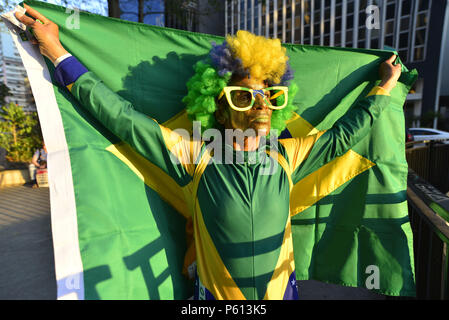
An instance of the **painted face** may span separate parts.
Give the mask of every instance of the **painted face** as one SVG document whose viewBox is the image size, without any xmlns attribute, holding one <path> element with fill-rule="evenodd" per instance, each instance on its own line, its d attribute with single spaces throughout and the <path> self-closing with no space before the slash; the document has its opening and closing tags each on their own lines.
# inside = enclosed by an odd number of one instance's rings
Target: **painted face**
<svg viewBox="0 0 449 320">
<path fill-rule="evenodd" d="M 216 120 L 227 129 L 240 129 L 244 131 L 248 129 L 254 129 L 257 135 L 268 135 L 271 127 L 271 122 L 272 110 L 267 105 L 261 95 L 257 94 L 255 102 L 252 108 L 246 111 L 237 111 L 231 108 L 227 103 L 224 97 L 219 105 L 219 109 L 216 114 Z M 267 85 L 262 79 L 244 77 L 236 79 L 230 82 L 229 86 L 239 86 L 257 90 L 266 89 Z"/>
</svg>

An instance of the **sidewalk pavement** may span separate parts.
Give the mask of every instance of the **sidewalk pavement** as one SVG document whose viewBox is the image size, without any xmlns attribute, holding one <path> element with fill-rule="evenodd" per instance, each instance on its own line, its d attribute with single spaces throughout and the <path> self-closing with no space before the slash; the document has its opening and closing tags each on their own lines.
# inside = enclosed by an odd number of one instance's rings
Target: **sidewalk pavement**
<svg viewBox="0 0 449 320">
<path fill-rule="evenodd" d="M 41 188 L 33 189 L 29 186 L 0 188 L 0 300 L 56 300 L 56 281 L 54 269 L 54 260 L 51 227 L 49 192 L 49 188 Z M 315 299 L 320 300 L 334 299 L 349 300 L 385 300 L 385 296 L 376 294 L 366 289 L 346 287 L 311 280 L 309 281 L 298 281 L 300 299 L 305 300 Z"/>
<path fill-rule="evenodd" d="M 0 188 L 0 299 L 41 300 L 56 300 L 56 282 L 54 270 L 54 263 L 49 200 L 49 188 L 39 188 L 33 189 L 29 186 Z"/>
</svg>

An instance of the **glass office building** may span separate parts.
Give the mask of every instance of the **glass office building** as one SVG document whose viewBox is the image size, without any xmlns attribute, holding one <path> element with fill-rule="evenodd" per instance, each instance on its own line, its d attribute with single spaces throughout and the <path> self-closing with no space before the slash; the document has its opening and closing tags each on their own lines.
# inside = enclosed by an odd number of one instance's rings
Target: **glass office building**
<svg viewBox="0 0 449 320">
<path fill-rule="evenodd" d="M 227 0 L 225 6 L 225 25 L 226 33 L 233 34 L 241 28 L 268 37 L 276 37 L 287 43 L 374 49 L 393 49 L 398 52 L 403 62 L 410 68 L 417 68 L 421 77 L 413 89 L 406 104 L 406 114 L 409 121 L 408 125 L 419 125 L 419 119 L 424 113 L 435 112 L 438 108 L 441 66 L 443 34 L 447 23 L 447 0 L 436 0 Z"/>
<path fill-rule="evenodd" d="M 36 111 L 36 108 L 29 81 L 24 67 L 22 61 L 10 35 L 7 33 L 0 32 L 0 82 L 6 85 L 10 90 L 11 95 L 5 98 L 6 104 L 11 102 L 23 106 L 25 111 Z"/>
<path fill-rule="evenodd" d="M 227 33 L 233 34 L 237 29 L 245 29 L 269 37 L 278 37 L 284 42 L 317 45 L 362 48 L 382 48 L 386 46 L 398 49 L 403 60 L 407 62 L 424 60 L 428 30 L 431 1 L 425 0 L 416 1 L 410 0 L 350 0 L 344 1 L 330 0 L 305 0 L 301 1 L 279 0 L 265 1 L 249 0 L 227 1 L 227 8 L 226 27 Z"/>
</svg>

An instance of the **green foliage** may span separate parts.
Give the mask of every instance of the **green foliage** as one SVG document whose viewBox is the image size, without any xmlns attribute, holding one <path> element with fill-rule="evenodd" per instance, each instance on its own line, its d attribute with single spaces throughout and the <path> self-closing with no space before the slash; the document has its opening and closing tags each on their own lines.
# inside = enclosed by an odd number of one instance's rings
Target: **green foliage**
<svg viewBox="0 0 449 320">
<path fill-rule="evenodd" d="M 34 151 L 42 145 L 40 134 L 39 125 L 36 113 L 26 113 L 21 106 L 11 103 L 8 105 L 1 107 L 0 112 L 0 147 L 4 148 L 7 152 L 6 159 L 11 162 L 30 162 Z"/>
<path fill-rule="evenodd" d="M 6 97 L 11 95 L 10 89 L 5 84 L 1 83 L 0 84 L 0 105 L 4 105 Z"/>
</svg>

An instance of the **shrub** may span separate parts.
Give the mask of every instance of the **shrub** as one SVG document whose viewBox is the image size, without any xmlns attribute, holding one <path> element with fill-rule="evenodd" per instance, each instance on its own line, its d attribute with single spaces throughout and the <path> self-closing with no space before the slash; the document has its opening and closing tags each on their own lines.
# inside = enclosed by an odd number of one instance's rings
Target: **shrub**
<svg viewBox="0 0 449 320">
<path fill-rule="evenodd" d="M 35 150 L 41 147 L 42 141 L 40 134 L 39 123 L 35 112 L 31 113 L 25 112 L 22 107 L 17 105 L 15 103 L 11 103 L 0 108 L 0 147 L 4 148 L 7 152 L 6 159 L 11 162 L 30 162 Z"/>
</svg>

